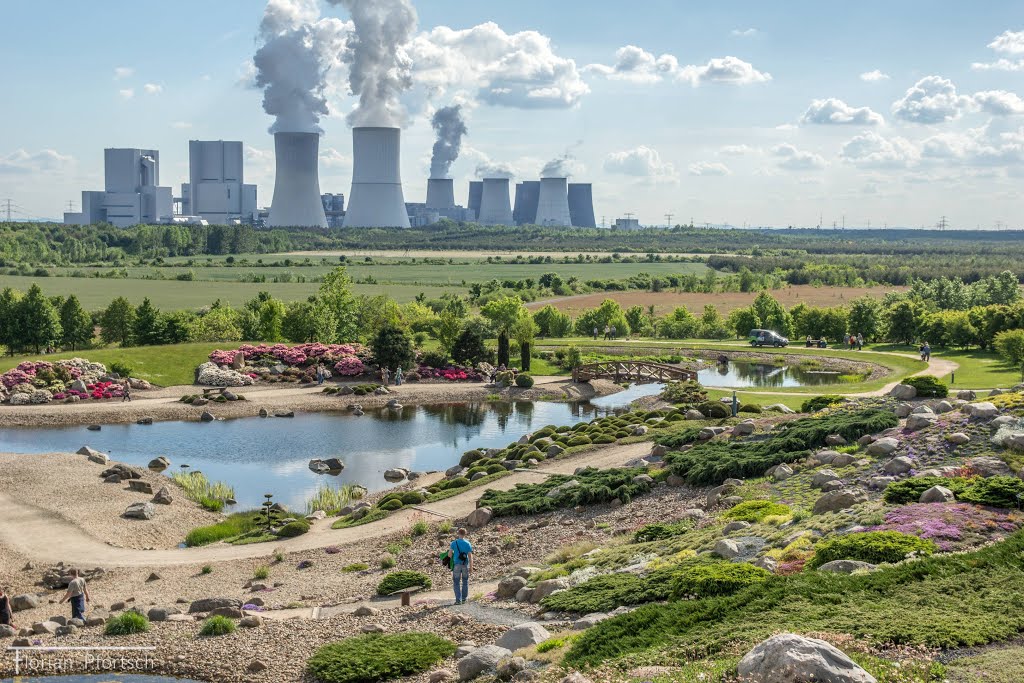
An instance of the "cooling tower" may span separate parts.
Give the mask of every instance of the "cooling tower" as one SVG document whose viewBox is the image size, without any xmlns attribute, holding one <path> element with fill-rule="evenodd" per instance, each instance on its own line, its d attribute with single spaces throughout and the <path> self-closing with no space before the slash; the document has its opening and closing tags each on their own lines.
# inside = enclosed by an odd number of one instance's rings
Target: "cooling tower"
<svg viewBox="0 0 1024 683">
<path fill-rule="evenodd" d="M 596 228 L 596 221 L 593 204 L 592 187 L 591 183 L 569 183 L 568 188 L 568 197 L 571 225 L 575 227 Z"/>
<path fill-rule="evenodd" d="M 388 127 L 354 127 L 353 132 L 353 172 L 352 187 L 348 202 L 348 208 L 344 221 L 344 227 L 411 227 L 405 205 L 400 176 L 400 129 Z"/>
<path fill-rule="evenodd" d="M 482 181 L 470 181 L 469 186 L 467 202 L 467 208 L 474 213 L 474 219 L 479 218 L 480 206 L 482 197 L 483 185 Z"/>
<path fill-rule="evenodd" d="M 546 226 L 571 226 L 571 220 L 567 192 L 567 178 L 541 178 L 536 219 L 536 224 Z"/>
<path fill-rule="evenodd" d="M 510 198 L 510 182 L 508 178 L 484 178 L 482 188 L 482 194 L 478 222 L 484 225 L 514 225 L 512 214 Z"/>
<path fill-rule="evenodd" d="M 430 209 L 451 209 L 455 207 L 453 179 L 437 178 L 429 178 L 428 182 L 425 208 Z"/>
<path fill-rule="evenodd" d="M 513 219 L 517 225 L 526 225 L 535 224 L 538 206 L 540 181 L 524 181 L 516 185 L 515 201 L 513 212 Z"/>
<path fill-rule="evenodd" d="M 276 175 L 273 198 L 268 220 L 269 227 L 299 226 L 304 227 L 328 227 L 320 195 L 318 176 L 318 157 L 319 135 L 315 133 L 277 132 L 275 136 Z"/>
</svg>

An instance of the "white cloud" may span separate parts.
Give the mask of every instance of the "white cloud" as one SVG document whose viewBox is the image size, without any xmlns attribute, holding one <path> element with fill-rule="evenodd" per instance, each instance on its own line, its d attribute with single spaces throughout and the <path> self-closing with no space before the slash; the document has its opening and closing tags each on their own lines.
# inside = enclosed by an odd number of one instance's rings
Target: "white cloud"
<svg viewBox="0 0 1024 683">
<path fill-rule="evenodd" d="M 872 126 L 884 123 L 883 117 L 866 106 L 855 108 L 836 98 L 814 99 L 799 121 L 804 124 L 818 124 L 865 125 Z"/>
<path fill-rule="evenodd" d="M 649 178 L 670 178 L 676 175 L 674 164 L 662 160 L 658 151 L 644 144 L 633 149 L 610 153 L 603 162 L 604 170 L 610 173 Z"/>
<path fill-rule="evenodd" d="M 889 80 L 890 76 L 877 69 L 867 72 L 861 73 L 859 77 L 862 81 L 871 82 L 875 82 Z"/>
<path fill-rule="evenodd" d="M 120 66 L 114 68 L 114 79 L 119 80 L 130 77 L 134 74 L 134 68 L 130 67 Z"/>
<path fill-rule="evenodd" d="M 122 89 L 118 91 L 121 98 L 126 100 L 134 98 L 135 91 L 131 88 L 125 88 L 127 89 Z"/>
<path fill-rule="evenodd" d="M 41 172 L 51 172 L 64 170 L 71 166 L 75 163 L 75 159 L 69 155 L 64 155 L 52 149 L 44 149 L 37 152 L 29 152 L 23 149 L 19 149 L 7 155 L 0 157 L 0 174 L 24 175 Z"/>
<path fill-rule="evenodd" d="M 717 153 L 721 155 L 732 156 L 742 156 L 756 152 L 758 149 L 745 144 L 739 144 L 735 145 L 727 145 L 722 147 Z"/>
<path fill-rule="evenodd" d="M 984 126 L 956 133 L 952 132 L 938 134 L 922 141 L 922 158 L 941 161 L 944 165 L 954 162 L 967 166 L 982 167 L 1018 166 L 1024 163 L 1024 128 L 1006 128 L 1002 123 L 998 124 L 995 119 Z"/>
<path fill-rule="evenodd" d="M 718 162 L 713 162 L 701 161 L 689 165 L 688 171 L 691 176 L 726 176 L 731 174 L 730 169 L 725 164 Z"/>
<path fill-rule="evenodd" d="M 1000 55 L 1019 56 L 1024 55 L 1024 31 L 1012 31 L 1008 30 L 998 36 L 987 46 Z M 986 63 L 976 62 L 971 65 L 972 70 L 985 71 L 991 70 L 1002 71 L 1019 71 L 1024 70 L 1024 59 L 1013 60 L 1001 57 L 995 61 Z"/>
<path fill-rule="evenodd" d="M 575 107 L 590 90 L 581 75 L 574 60 L 556 54 L 549 37 L 533 30 L 508 34 L 492 21 L 464 30 L 456 30 L 443 25 L 417 35 L 406 49 L 414 63 L 413 74 L 416 86 L 427 99 L 440 98 L 450 91 L 475 90 L 477 99 L 491 105 L 530 109 Z"/>
<path fill-rule="evenodd" d="M 937 76 L 928 76 L 921 79 L 912 87 L 908 89 L 902 98 L 893 103 L 892 110 L 894 116 L 907 121 L 924 124 L 935 124 L 957 119 L 971 103 L 971 98 L 957 94 L 955 85 L 950 80 Z"/>
<path fill-rule="evenodd" d="M 734 29 L 730 32 L 732 36 L 739 37 L 751 37 L 756 35 L 760 32 L 755 28 L 751 27 L 744 29 Z"/>
<path fill-rule="evenodd" d="M 994 62 L 986 63 L 980 63 L 978 62 L 972 63 L 971 68 L 977 71 L 1005 71 L 1014 72 L 1024 70 L 1024 60 L 1019 60 L 1015 61 L 1002 58 Z"/>
<path fill-rule="evenodd" d="M 334 168 L 346 168 L 351 166 L 352 162 L 351 156 L 344 154 L 331 146 L 320 150 L 319 157 L 320 164 L 325 167 Z"/>
<path fill-rule="evenodd" d="M 149 95 L 153 95 L 161 93 L 163 90 L 163 86 L 159 84 L 150 83 L 146 83 L 143 87 L 144 92 Z"/>
<path fill-rule="evenodd" d="M 615 55 L 616 59 L 613 65 L 595 64 L 586 65 L 584 71 L 615 80 L 624 80 L 641 83 L 654 83 L 670 80 L 687 83 L 694 87 L 709 83 L 718 83 L 741 85 L 770 81 L 772 75 L 757 70 L 753 65 L 733 56 L 711 59 L 706 64 L 681 66 L 675 56 L 668 54 L 657 56 L 633 44 L 617 49 Z"/>
<path fill-rule="evenodd" d="M 815 153 L 798 149 L 794 145 L 787 143 L 783 143 L 772 148 L 772 154 L 780 159 L 777 166 L 785 170 L 804 170 L 823 169 L 827 164 L 823 157 Z"/>
<path fill-rule="evenodd" d="M 171 127 L 175 129 L 189 129 L 193 126 L 190 122 L 180 121 L 176 121 L 171 124 Z"/>
<path fill-rule="evenodd" d="M 901 137 L 886 138 L 872 131 L 868 131 L 854 137 L 843 145 L 839 156 L 844 160 L 863 167 L 886 168 L 903 168 L 919 159 L 920 154 L 912 143 Z"/>
<path fill-rule="evenodd" d="M 999 90 L 976 92 L 973 97 L 974 102 L 985 112 L 996 116 L 1007 116 L 1024 114 L 1024 99 L 1015 93 Z"/>
</svg>

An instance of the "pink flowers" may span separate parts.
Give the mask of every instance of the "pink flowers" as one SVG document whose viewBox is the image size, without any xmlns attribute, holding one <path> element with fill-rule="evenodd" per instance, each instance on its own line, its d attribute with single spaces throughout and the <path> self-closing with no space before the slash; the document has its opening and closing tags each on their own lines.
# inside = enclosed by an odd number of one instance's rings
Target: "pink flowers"
<svg viewBox="0 0 1024 683">
<path fill-rule="evenodd" d="M 241 351 L 246 362 L 265 360 L 278 362 L 291 367 L 305 366 L 317 362 L 336 362 L 348 357 L 357 356 L 366 352 L 360 344 L 326 344 L 315 342 L 295 345 L 277 344 L 242 345 L 236 350 L 215 350 L 209 356 L 209 360 L 218 365 L 228 365 L 233 361 L 236 353 Z"/>
<path fill-rule="evenodd" d="M 437 379 L 445 381 L 457 382 L 464 381 L 482 381 L 482 375 L 473 369 L 454 366 L 449 366 L 445 368 L 432 368 L 422 365 L 418 368 L 417 372 L 422 379 Z"/>
<path fill-rule="evenodd" d="M 20 369 L 21 366 L 18 368 L 11 370 L 3 374 L 0 378 L 5 388 L 9 389 L 20 384 L 30 383 L 36 373 L 34 371 L 30 374 Z M 20 365 L 26 365 L 24 363 Z"/>
<path fill-rule="evenodd" d="M 356 376 L 364 373 L 366 369 L 362 361 L 354 355 L 343 356 L 335 365 L 334 368 L 335 373 L 342 376 Z"/>
<path fill-rule="evenodd" d="M 886 513 L 883 524 L 871 527 L 871 531 L 892 530 L 915 535 L 925 539 L 934 540 L 943 551 L 966 550 L 997 539 L 1024 526 L 1024 514 L 1012 511 L 1008 512 L 964 503 L 919 503 L 902 506 Z"/>
</svg>

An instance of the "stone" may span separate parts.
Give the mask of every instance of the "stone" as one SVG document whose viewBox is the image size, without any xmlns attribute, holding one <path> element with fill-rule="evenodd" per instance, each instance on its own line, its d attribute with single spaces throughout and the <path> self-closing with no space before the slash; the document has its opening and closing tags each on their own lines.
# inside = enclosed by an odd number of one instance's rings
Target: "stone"
<svg viewBox="0 0 1024 683">
<path fill-rule="evenodd" d="M 181 615 L 181 610 L 175 607 L 168 608 L 162 607 L 153 607 L 147 613 L 148 619 L 152 622 L 162 622 L 167 621 L 170 615 Z"/>
<path fill-rule="evenodd" d="M 819 464 L 832 464 L 833 460 L 840 454 L 834 450 L 822 450 L 815 453 L 810 457 L 812 461 Z"/>
<path fill-rule="evenodd" d="M 999 458 L 986 456 L 972 458 L 969 462 L 970 468 L 980 476 L 986 478 L 996 476 L 1012 476 L 1013 474 L 1008 464 Z"/>
<path fill-rule="evenodd" d="M 894 413 L 897 417 L 902 419 L 908 417 L 912 413 L 913 409 L 913 405 L 908 403 L 899 403 L 894 409 Z"/>
<path fill-rule="evenodd" d="M 962 412 L 972 418 L 981 420 L 994 418 L 998 416 L 999 410 L 992 402 L 979 402 L 977 403 L 969 403 L 962 408 Z"/>
<path fill-rule="evenodd" d="M 74 634 L 78 630 L 76 626 L 72 625 L 63 625 L 65 626 L 60 626 L 55 630 L 54 635 L 59 637 L 63 637 L 68 636 Z"/>
<path fill-rule="evenodd" d="M 819 566 L 817 571 L 846 574 L 851 574 L 857 571 L 866 570 L 870 571 L 876 569 L 876 565 L 865 562 L 850 560 L 835 560 Z"/>
<path fill-rule="evenodd" d="M 808 681 L 826 681 L 830 683 L 877 683 L 876 679 L 856 664 L 842 652 L 827 642 L 782 632 L 758 644 L 740 660 L 737 670 L 740 679 L 765 683 L 804 683 Z"/>
<path fill-rule="evenodd" d="M 269 411 L 265 408 L 260 408 L 258 412 L 259 417 L 264 418 L 270 417 L 269 416 Z"/>
<path fill-rule="evenodd" d="M 67 625 L 74 626 L 78 628 L 86 627 L 85 621 L 82 619 L 73 618 L 68 620 Z"/>
<path fill-rule="evenodd" d="M 546 456 L 549 458 L 557 457 L 559 455 L 564 452 L 565 449 L 561 446 L 557 444 L 553 444 L 547 447 Z"/>
<path fill-rule="evenodd" d="M 712 553 L 724 559 L 732 561 L 746 561 L 753 558 L 765 546 L 766 542 L 763 538 L 751 536 L 743 536 L 732 539 L 720 539 L 714 547 Z"/>
<path fill-rule="evenodd" d="M 153 495 L 152 485 L 148 482 L 141 480 L 131 480 L 128 482 L 130 491 L 147 494 Z"/>
<path fill-rule="evenodd" d="M 763 556 L 754 561 L 753 565 L 774 574 L 777 571 L 778 565 L 777 561 L 771 557 Z"/>
<path fill-rule="evenodd" d="M 39 635 L 48 634 L 53 636 L 61 625 L 56 622 L 50 621 L 45 621 L 43 622 L 37 622 L 31 625 L 31 629 L 34 634 Z"/>
<path fill-rule="evenodd" d="M 209 611 L 211 616 L 220 616 L 232 619 L 241 619 L 245 614 L 238 608 L 230 606 L 222 606 Z"/>
<path fill-rule="evenodd" d="M 172 504 L 173 498 L 167 486 L 161 487 L 152 500 L 153 503 L 167 505 Z"/>
<path fill-rule="evenodd" d="M 708 491 L 706 498 L 706 503 L 707 507 L 714 507 L 720 502 L 722 498 L 732 493 L 735 487 L 727 484 L 723 484 Z"/>
<path fill-rule="evenodd" d="M 163 578 L 159 573 L 155 572 L 151 572 L 149 576 L 147 577 L 146 582 L 151 582 L 159 580 Z"/>
<path fill-rule="evenodd" d="M 961 390 L 957 392 L 956 398 L 960 400 L 973 401 L 977 398 L 976 392 L 972 390 Z"/>
<path fill-rule="evenodd" d="M 445 683 L 451 680 L 452 676 L 450 672 L 443 670 L 431 672 L 428 679 L 430 683 Z"/>
<path fill-rule="evenodd" d="M 644 474 L 635 476 L 632 480 L 633 485 L 634 484 L 652 486 L 654 485 L 654 479 L 648 475 Z"/>
<path fill-rule="evenodd" d="M 515 675 L 522 671 L 526 670 L 527 666 L 526 660 L 522 657 L 512 657 L 501 660 L 498 665 L 496 672 L 496 678 L 500 681 L 511 681 Z"/>
<path fill-rule="evenodd" d="M 477 528 L 485 526 L 493 517 L 493 513 L 491 509 L 484 507 L 475 510 L 466 517 L 465 522 L 466 526 Z"/>
<path fill-rule="evenodd" d="M 642 425 L 636 425 L 632 431 L 632 435 L 637 436 L 642 436 L 647 434 L 649 430 L 648 426 Z"/>
<path fill-rule="evenodd" d="M 518 576 L 512 576 L 502 579 L 498 584 L 496 594 L 497 599 L 502 600 L 506 600 L 514 598 L 521 588 L 526 587 L 528 582 L 525 578 Z"/>
<path fill-rule="evenodd" d="M 664 457 L 669 451 L 669 447 L 659 444 L 652 447 L 650 455 L 654 457 Z"/>
<path fill-rule="evenodd" d="M 137 420 L 136 424 L 141 425 L 152 425 L 154 421 L 154 417 L 144 417 Z"/>
<path fill-rule="evenodd" d="M 371 616 L 375 616 L 380 613 L 380 609 L 367 606 L 361 606 L 353 611 L 353 615 L 359 617 Z"/>
<path fill-rule="evenodd" d="M 287 411 L 278 411 L 273 414 L 277 418 L 295 418 L 295 410 L 289 410 Z"/>
<path fill-rule="evenodd" d="M 258 628 L 263 626 L 263 619 L 260 615 L 255 614 L 244 616 L 239 622 L 239 627 L 250 628 Z"/>
<path fill-rule="evenodd" d="M 732 435 L 737 436 L 747 436 L 753 434 L 755 430 L 755 424 L 751 421 L 744 421 L 734 426 L 732 430 Z"/>
<path fill-rule="evenodd" d="M 867 454 L 874 456 L 884 456 L 889 455 L 895 451 L 899 446 L 898 440 L 893 437 L 883 437 L 872 442 L 867 448 Z"/>
<path fill-rule="evenodd" d="M 31 647 L 32 643 L 28 638 L 22 637 L 23 638 L 18 638 L 12 641 L 11 646 L 14 647 Z"/>
<path fill-rule="evenodd" d="M 764 407 L 765 410 L 777 412 L 784 414 L 796 414 L 794 410 L 782 403 L 777 403 L 775 404 L 771 404 Z"/>
<path fill-rule="evenodd" d="M 194 407 L 200 407 L 205 406 L 209 404 L 209 399 L 202 397 L 197 397 L 192 401 L 191 405 Z"/>
<path fill-rule="evenodd" d="M 37 608 L 40 604 L 40 598 L 34 594 L 21 594 L 10 597 L 10 606 L 12 611 L 15 612 Z"/>
<path fill-rule="evenodd" d="M 19 633 L 14 628 L 8 625 L 4 624 L 0 624 L 0 638 L 14 638 Z"/>
<path fill-rule="evenodd" d="M 847 445 L 847 440 L 839 434 L 831 434 L 826 436 L 825 440 L 825 444 L 829 446 L 842 446 Z"/>
<path fill-rule="evenodd" d="M 752 525 L 748 522 L 744 521 L 733 521 L 726 525 L 723 529 L 723 533 L 727 533 L 726 534 L 746 529 Z"/>
<path fill-rule="evenodd" d="M 99 616 L 94 616 L 86 618 L 85 623 L 85 627 L 92 627 L 103 626 L 105 622 L 104 618 Z"/>
<path fill-rule="evenodd" d="M 720 499 L 719 504 L 726 508 L 730 508 L 744 502 L 743 498 L 739 496 L 728 496 Z"/>
<path fill-rule="evenodd" d="M 156 514 L 155 508 L 151 502 L 134 503 L 128 506 L 123 514 L 124 517 L 133 519 L 150 520 L 154 518 Z"/>
<path fill-rule="evenodd" d="M 211 612 L 216 609 L 224 607 L 232 607 L 237 609 L 241 608 L 242 604 L 241 600 L 225 597 L 212 597 L 194 601 L 190 604 L 189 613 L 191 614 Z"/>
<path fill-rule="evenodd" d="M 327 516 L 325 511 L 321 510 L 317 510 L 312 513 L 305 516 L 305 519 L 310 522 L 320 521 L 326 519 Z"/>
<path fill-rule="evenodd" d="M 842 489 L 823 494 L 815 503 L 813 509 L 814 514 L 822 514 L 830 512 L 836 512 L 867 501 L 867 495 L 864 491 L 856 489 Z"/>
<path fill-rule="evenodd" d="M 93 425 L 89 425 L 85 428 L 89 431 L 98 431 L 102 430 L 100 425 L 92 424 Z"/>
<path fill-rule="evenodd" d="M 77 454 L 84 455 L 92 462 L 105 465 L 108 464 L 109 458 L 107 455 L 88 446 L 84 446 L 77 451 Z"/>
<path fill-rule="evenodd" d="M 928 415 L 935 414 L 931 407 L 925 404 L 919 404 L 913 408 L 911 414 L 924 414 Z"/>
<path fill-rule="evenodd" d="M 503 658 L 511 655 L 511 651 L 496 645 L 489 645 L 476 648 L 457 661 L 457 667 L 460 681 L 465 681 L 474 679 L 484 673 L 495 670 L 498 664 Z"/>
<path fill-rule="evenodd" d="M 384 478 L 388 481 L 400 481 L 406 478 L 408 471 L 401 468 L 389 468 L 384 473 Z"/>
<path fill-rule="evenodd" d="M 679 476 L 674 474 L 670 474 L 665 480 L 667 485 L 671 487 L 681 487 L 686 484 L 686 480 Z"/>
<path fill-rule="evenodd" d="M 104 483 L 120 484 L 121 480 L 121 477 L 115 473 L 104 478 Z"/>
<path fill-rule="evenodd" d="M 936 404 L 934 408 L 934 412 L 938 414 L 943 414 L 954 411 L 954 406 L 950 402 L 946 401 L 941 401 Z"/>
<path fill-rule="evenodd" d="M 895 477 L 889 476 L 873 476 L 868 481 L 868 487 L 872 490 L 883 490 L 890 484 L 895 481 Z"/>
<path fill-rule="evenodd" d="M 883 465 L 882 470 L 886 473 L 892 475 L 908 474 L 913 468 L 914 463 L 909 457 L 903 456 L 899 456 L 890 460 Z"/>
<path fill-rule="evenodd" d="M 269 666 L 260 660 L 256 659 L 251 661 L 246 668 L 247 672 L 252 673 L 260 673 L 264 672 L 269 669 Z"/>
<path fill-rule="evenodd" d="M 901 401 L 910 400 L 916 398 L 917 394 L 916 388 L 910 385 L 898 384 L 889 392 L 889 396 Z"/>
<path fill-rule="evenodd" d="M 572 630 L 584 630 L 593 626 L 605 620 L 610 618 L 610 615 L 605 613 L 590 613 L 574 621 L 572 625 Z"/>
<path fill-rule="evenodd" d="M 689 421 L 704 420 L 705 418 L 703 414 L 699 411 L 695 409 L 687 409 L 684 414 L 684 419 Z"/>
<path fill-rule="evenodd" d="M 203 411 L 200 416 L 200 420 L 203 422 L 210 422 L 216 419 L 214 415 L 208 411 Z M 195 403 L 192 404 L 195 405 Z"/>
<path fill-rule="evenodd" d="M 564 590 L 570 587 L 569 581 L 564 578 L 559 578 L 555 579 L 550 579 L 539 582 L 532 592 L 530 598 L 530 602 L 534 604 L 538 603 L 544 598 L 560 590 Z"/>
<path fill-rule="evenodd" d="M 545 627 L 535 622 L 528 622 L 513 627 L 507 631 L 496 641 L 495 645 L 513 652 L 520 649 L 538 644 L 550 638 L 551 634 Z"/>
<path fill-rule="evenodd" d="M 936 485 L 930 488 L 922 493 L 919 502 L 922 503 L 947 503 L 955 501 L 955 496 L 951 490 L 945 487 Z"/>
<path fill-rule="evenodd" d="M 561 683 L 592 683 L 591 680 L 586 677 L 582 674 L 578 672 L 571 672 L 561 680 Z"/>
<path fill-rule="evenodd" d="M 823 484 L 820 488 L 823 492 L 829 492 L 843 489 L 846 485 L 840 480 L 832 480 Z"/>
<path fill-rule="evenodd" d="M 532 597 L 534 592 L 534 588 L 523 587 L 516 593 L 515 597 L 515 601 L 524 603 L 528 603 L 532 602 Z"/>
<path fill-rule="evenodd" d="M 812 487 L 817 488 L 821 488 L 825 483 L 839 479 L 839 477 L 832 469 L 823 469 L 813 475 L 811 482 Z"/>
<path fill-rule="evenodd" d="M 68 620 L 67 617 L 60 615 L 56 616 L 51 616 L 48 620 L 56 623 L 61 626 L 67 625 Z"/>
<path fill-rule="evenodd" d="M 771 477 L 777 481 L 784 481 L 790 478 L 794 475 L 793 469 L 789 466 L 785 464 L 780 464 L 772 470 Z"/>
<path fill-rule="evenodd" d="M 913 414 L 908 417 L 906 423 L 906 428 L 912 431 L 914 431 L 932 426 L 936 420 L 936 416 L 932 413 L 927 414 Z"/>
<path fill-rule="evenodd" d="M 831 463 L 834 467 L 844 467 L 853 464 L 857 459 L 852 454 L 846 453 L 838 453 Z"/>
<path fill-rule="evenodd" d="M 147 467 L 152 470 L 158 471 L 162 471 L 168 468 L 171 464 L 170 460 L 164 456 L 159 456 L 148 463 Z"/>
</svg>

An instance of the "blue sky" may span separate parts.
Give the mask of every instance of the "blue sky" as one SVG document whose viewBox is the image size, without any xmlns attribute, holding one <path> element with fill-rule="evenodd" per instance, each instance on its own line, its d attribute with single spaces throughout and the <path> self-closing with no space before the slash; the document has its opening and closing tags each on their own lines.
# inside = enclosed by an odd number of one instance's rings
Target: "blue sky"
<svg viewBox="0 0 1024 683">
<path fill-rule="evenodd" d="M 779 226 L 826 224 L 931 226 L 944 214 L 956 227 L 1022 226 L 1024 156 L 1024 3 L 874 2 L 851 4 L 737 2 L 704 4 L 655 0 L 633 3 L 522 0 L 516 3 L 416 0 L 418 30 L 409 50 L 415 87 L 401 99 L 410 113 L 403 137 L 403 174 L 407 201 L 423 201 L 432 137 L 429 112 L 454 101 L 464 104 L 470 133 L 452 170 L 460 202 L 479 165 L 506 165 L 521 178 L 536 177 L 546 161 L 570 152 L 576 180 L 593 182 L 597 213 L 609 221 L 629 210 L 646 223 L 662 223 L 668 211 L 681 221 Z M 9 4 L 5 9 L 6 33 L 0 51 L 6 105 L 0 112 L 0 199 L 10 197 L 30 216 L 56 217 L 84 189 L 101 189 L 103 147 L 132 146 L 160 149 L 162 183 L 176 188 L 186 178 L 188 139 L 242 139 L 247 146 L 247 178 L 259 184 L 260 204 L 268 203 L 273 190 L 272 119 L 261 110 L 262 92 L 246 85 L 265 3 L 239 0 L 145 3 L 111 0 L 98 4 L 53 1 Z M 321 119 L 321 186 L 324 191 L 349 191 L 351 142 L 345 115 L 352 108 L 344 69 L 334 69 L 327 93 L 332 115 Z M 504 72 L 469 43 L 471 34 L 514 62 L 531 64 L 528 81 Z M 423 56 L 437 46 L 437 27 L 450 27 L 458 37 L 444 52 L 445 70 L 422 72 Z M 487 97 L 507 81 L 555 96 L 544 108 L 513 95 Z M 321 16 L 349 20 L 343 8 L 323 4 Z M 524 40 L 524 31 L 535 31 L 551 43 Z"/>
</svg>

